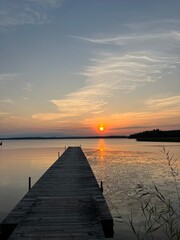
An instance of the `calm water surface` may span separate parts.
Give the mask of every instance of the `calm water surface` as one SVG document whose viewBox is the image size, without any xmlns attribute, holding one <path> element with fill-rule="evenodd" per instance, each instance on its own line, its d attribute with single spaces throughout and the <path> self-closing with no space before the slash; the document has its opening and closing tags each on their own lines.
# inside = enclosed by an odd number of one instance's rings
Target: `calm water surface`
<svg viewBox="0 0 180 240">
<path fill-rule="evenodd" d="M 28 177 L 31 176 L 33 185 L 39 178 L 58 158 L 58 152 L 62 154 L 66 146 L 77 146 L 81 145 L 92 168 L 97 178 L 98 182 L 103 181 L 104 193 L 111 211 L 114 217 L 115 221 L 121 223 L 123 218 L 128 217 L 131 210 L 135 212 L 137 217 L 136 221 L 140 220 L 140 213 L 136 212 L 138 208 L 134 195 L 136 184 L 143 183 L 150 187 L 153 182 L 157 184 L 167 196 L 174 196 L 175 191 L 172 182 L 172 178 L 164 156 L 161 152 L 163 146 L 174 155 L 174 159 L 177 159 L 176 164 L 177 170 L 180 171 L 180 143 L 172 143 L 138 142 L 134 140 L 124 139 L 83 139 L 78 140 L 15 140 L 4 141 L 2 146 L 0 146 L 0 222 L 24 195 L 28 189 Z"/>
</svg>

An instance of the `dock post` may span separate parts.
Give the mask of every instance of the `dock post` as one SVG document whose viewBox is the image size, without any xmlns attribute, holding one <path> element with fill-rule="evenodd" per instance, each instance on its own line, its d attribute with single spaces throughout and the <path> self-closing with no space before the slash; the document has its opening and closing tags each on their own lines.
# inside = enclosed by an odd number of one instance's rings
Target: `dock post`
<svg viewBox="0 0 180 240">
<path fill-rule="evenodd" d="M 100 186 L 102 193 L 103 191 L 103 181 L 101 181 L 101 188 Z"/>
<path fill-rule="evenodd" d="M 58 159 L 60 156 L 60 152 L 58 152 Z"/>
<path fill-rule="evenodd" d="M 31 188 L 31 177 L 29 177 L 29 191 Z"/>
</svg>

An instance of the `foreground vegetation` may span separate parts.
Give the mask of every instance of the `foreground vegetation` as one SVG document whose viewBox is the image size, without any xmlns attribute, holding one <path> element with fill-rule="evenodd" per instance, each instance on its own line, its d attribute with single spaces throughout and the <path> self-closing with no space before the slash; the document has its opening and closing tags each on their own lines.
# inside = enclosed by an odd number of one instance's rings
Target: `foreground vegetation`
<svg viewBox="0 0 180 240">
<path fill-rule="evenodd" d="M 142 184 L 139 184 L 136 190 L 136 196 L 139 201 L 141 210 L 142 212 L 142 216 L 144 224 L 142 224 L 137 227 L 135 226 L 133 213 L 131 216 L 128 222 L 127 222 L 130 228 L 133 232 L 138 240 L 143 240 L 147 239 L 154 240 L 160 239 L 165 240 L 165 239 L 174 240 L 180 240 L 180 193 L 177 179 L 178 173 L 175 168 L 176 161 L 170 153 L 164 149 L 162 151 L 165 156 L 166 160 L 172 176 L 172 180 L 175 188 L 177 204 L 174 203 L 170 196 L 166 198 L 158 187 L 154 183 L 151 189 L 146 187 Z"/>
</svg>

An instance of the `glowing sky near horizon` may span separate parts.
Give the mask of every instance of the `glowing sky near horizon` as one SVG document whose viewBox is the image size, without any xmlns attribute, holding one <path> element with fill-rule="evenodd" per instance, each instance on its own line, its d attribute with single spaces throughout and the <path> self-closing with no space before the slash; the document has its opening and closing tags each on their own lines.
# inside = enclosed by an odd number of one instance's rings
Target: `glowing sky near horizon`
<svg viewBox="0 0 180 240">
<path fill-rule="evenodd" d="M 96 0 L 0 0 L 0 7 L 0 137 L 17 136 L 66 136 L 93 135 L 100 134 L 99 125 L 103 124 L 105 129 L 101 134 L 108 135 L 127 135 L 131 133 L 157 128 L 164 130 L 173 129 L 180 129 L 180 4 L 180 0 L 153 0 L 149 1 L 139 0 L 106 0 L 102 1 Z"/>
</svg>

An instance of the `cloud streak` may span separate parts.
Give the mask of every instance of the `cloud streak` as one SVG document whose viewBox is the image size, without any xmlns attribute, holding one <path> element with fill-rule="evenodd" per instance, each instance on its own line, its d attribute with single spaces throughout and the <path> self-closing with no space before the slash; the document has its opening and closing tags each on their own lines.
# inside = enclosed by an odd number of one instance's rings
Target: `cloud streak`
<svg viewBox="0 0 180 240">
<path fill-rule="evenodd" d="M 49 22 L 48 13 L 50 11 L 56 8 L 60 7 L 63 2 L 63 0 L 27 0 L 22 1 L 18 0 L 11 1 L 7 0 L 2 0 L 0 3 L 0 10 L 1 8 L 0 15 L 0 26 L 3 27 L 14 26 L 18 25 L 31 24 L 43 24 L 47 22 Z"/>
<path fill-rule="evenodd" d="M 32 84 L 31 83 L 27 83 L 25 87 L 24 86 L 23 90 L 28 92 L 32 91 Z"/>
<path fill-rule="evenodd" d="M 25 74 L 23 73 L 6 73 L 4 74 L 0 74 L 0 82 L 5 81 L 11 81 L 19 79 L 17 78 L 23 75 Z"/>
<path fill-rule="evenodd" d="M 152 109 L 157 109 L 168 108 L 170 107 L 172 111 L 172 108 L 178 108 L 180 112 L 180 96 L 173 96 L 171 97 L 164 98 L 158 99 L 152 99 L 148 101 L 147 100 L 147 105 Z"/>
<path fill-rule="evenodd" d="M 15 102 L 11 99 L 9 98 L 7 99 L 1 100 L 0 102 L 5 103 L 11 104 Z"/>
<path fill-rule="evenodd" d="M 111 88 L 115 89 L 130 90 L 135 88 L 144 83 L 148 83 L 156 81 L 162 74 L 165 70 L 175 68 L 180 62 L 179 58 L 173 57 L 164 57 L 159 54 L 152 52 L 145 52 L 138 51 L 140 52 L 132 52 L 124 54 L 120 53 L 113 53 L 109 54 L 103 56 L 98 59 L 95 59 L 91 62 L 94 62 L 94 65 L 88 66 L 87 65 L 86 70 L 83 74 L 89 79 L 89 82 L 100 82 L 108 87 L 108 83 L 110 84 Z"/>
<path fill-rule="evenodd" d="M 107 103 L 101 98 L 103 97 L 105 92 L 109 92 L 104 88 L 102 89 L 100 85 L 98 86 L 89 86 L 82 88 L 78 91 L 69 94 L 63 99 L 50 100 L 50 102 L 57 106 L 59 113 L 54 113 L 36 114 L 32 117 L 36 119 L 47 120 L 56 120 L 65 118 L 78 117 L 82 115 L 84 115 L 84 116 L 88 114 L 94 115 L 102 113 L 103 106 Z"/>
<path fill-rule="evenodd" d="M 169 32 L 160 33 L 156 33 L 148 34 L 150 33 L 142 34 L 132 34 L 123 36 L 123 35 L 116 36 L 112 37 L 100 38 L 90 38 L 78 36 L 71 36 L 73 37 L 82 40 L 87 41 L 92 43 L 101 44 L 108 44 L 125 45 L 131 42 L 143 41 L 162 40 L 173 40 L 180 41 L 180 32 L 178 31 L 171 31 Z"/>
</svg>

